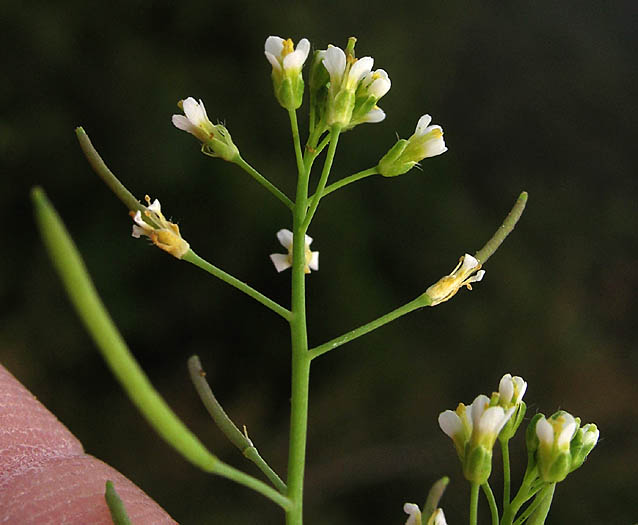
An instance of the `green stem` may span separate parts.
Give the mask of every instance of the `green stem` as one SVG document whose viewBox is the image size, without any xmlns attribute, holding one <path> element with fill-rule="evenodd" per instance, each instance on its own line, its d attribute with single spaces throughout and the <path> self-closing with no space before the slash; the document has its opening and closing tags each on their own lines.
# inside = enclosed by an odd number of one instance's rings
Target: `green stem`
<svg viewBox="0 0 638 525">
<path fill-rule="evenodd" d="M 351 341 L 376 329 L 402 316 L 415 310 L 429 305 L 431 300 L 427 295 L 423 294 L 422 295 L 398 308 L 358 328 L 350 331 L 323 344 L 310 350 L 309 353 L 311 360 L 342 345 Z"/>
<path fill-rule="evenodd" d="M 505 505 L 501 521 L 501 525 L 512 525 L 515 517 L 522 505 L 536 494 L 541 487 L 535 488 L 533 486 L 536 480 L 538 480 L 535 468 L 530 468 L 529 465 L 525 473 L 520 487 L 515 496 L 508 505 Z"/>
<path fill-rule="evenodd" d="M 77 127 L 75 131 L 80 145 L 89 163 L 93 169 L 113 192 L 125 205 L 129 211 L 141 211 L 143 217 L 145 217 L 143 212 L 147 208 L 141 204 L 127 188 L 123 185 L 106 165 L 101 157 L 92 144 L 88 136 L 82 127 Z"/>
<path fill-rule="evenodd" d="M 300 175 L 305 172 L 300 138 L 296 112 L 295 110 L 289 110 L 288 112 L 291 125 L 292 136 L 293 140 L 293 144 L 299 177 Z M 298 193 L 299 191 L 299 185 L 298 187 Z M 297 201 L 299 196 L 297 195 Z M 294 207 L 293 210 L 294 213 Z"/>
<path fill-rule="evenodd" d="M 549 483 L 536 498 L 540 500 L 538 506 L 528 521 L 526 525 L 544 525 L 552 503 L 553 497 L 555 491 L 556 483 Z"/>
<path fill-rule="evenodd" d="M 331 130 L 329 147 L 320 179 L 309 209 L 304 221 L 303 226 L 304 233 L 307 230 L 316 211 L 326 185 L 328 177 L 330 173 L 336 150 L 341 129 L 339 126 L 334 126 Z"/>
<path fill-rule="evenodd" d="M 243 169 L 248 173 L 260 184 L 269 191 L 285 205 L 290 209 L 292 209 L 294 205 L 290 199 L 280 190 L 243 159 L 241 156 L 238 156 L 233 162 Z"/>
<path fill-rule="evenodd" d="M 286 525 L 301 525 L 303 521 L 303 494 L 307 431 L 310 361 L 308 352 L 305 298 L 305 231 L 302 224 L 306 215 L 309 173 L 309 167 L 299 155 L 301 151 L 294 113 L 290 112 L 295 150 L 298 154 L 297 161 L 299 170 L 295 206 L 293 212 L 293 254 L 291 296 L 291 316 L 290 321 L 292 356 L 291 403 L 291 410 L 288 467 L 288 497 L 292 503 L 291 509 L 286 514 Z"/>
<path fill-rule="evenodd" d="M 290 509 L 292 505 L 290 499 L 265 483 L 219 460 L 218 460 L 211 470 L 211 472 L 224 477 L 253 490 L 261 494 L 278 505 L 286 511 Z"/>
<path fill-rule="evenodd" d="M 480 487 L 478 483 L 473 482 L 471 483 L 470 500 L 470 508 L 469 519 L 470 525 L 477 525 L 478 501 L 479 487 Z"/>
<path fill-rule="evenodd" d="M 486 482 L 481 486 L 485 495 L 487 499 L 491 514 L 492 521 L 492 525 L 498 525 L 499 519 L 498 509 L 494 495 L 488 482 Z"/>
<path fill-rule="evenodd" d="M 329 194 L 345 186 L 362 179 L 373 175 L 378 174 L 378 169 L 375 165 L 375 167 L 364 170 L 339 180 L 326 187 L 323 193 L 322 198 Z"/>
<path fill-rule="evenodd" d="M 285 319 L 290 320 L 291 316 L 291 312 L 262 294 L 250 286 L 220 269 L 198 256 L 193 250 L 189 250 L 182 258 L 182 260 L 189 262 L 202 269 L 248 295 Z"/>
<path fill-rule="evenodd" d="M 195 355 L 189 358 L 188 363 L 189 374 L 194 385 L 204 405 L 216 424 L 226 436 L 242 453 L 246 457 L 256 465 L 266 476 L 280 493 L 285 494 L 287 489 L 286 485 L 276 473 L 260 455 L 257 449 L 247 435 L 241 432 L 226 413 L 216 398 L 205 378 L 206 374 L 202 367 L 199 357 Z"/>
<path fill-rule="evenodd" d="M 503 490 L 503 506 L 505 510 L 510 504 L 511 490 L 511 474 L 510 467 L 509 444 L 509 440 L 500 440 L 502 454 L 503 468 L 504 485 Z"/>
<path fill-rule="evenodd" d="M 475 255 L 481 264 L 484 264 L 489 258 L 499 247 L 505 239 L 513 230 L 521 216 L 526 206 L 528 196 L 527 192 L 522 192 L 519 196 L 513 207 L 505 219 L 500 227 L 492 237 Z"/>
</svg>

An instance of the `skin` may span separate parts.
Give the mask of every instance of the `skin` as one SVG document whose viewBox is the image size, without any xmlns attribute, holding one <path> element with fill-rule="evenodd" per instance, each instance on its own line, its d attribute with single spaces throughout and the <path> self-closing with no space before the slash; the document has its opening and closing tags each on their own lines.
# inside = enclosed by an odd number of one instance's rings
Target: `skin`
<svg viewBox="0 0 638 525">
<path fill-rule="evenodd" d="M 36 399 L 19 381 L 0 364 L 0 522 L 10 525 L 83 524 L 112 525 L 110 514 L 104 499 L 105 482 L 111 480 L 124 503 L 131 521 L 137 525 L 176 523 L 161 507 L 123 475 L 96 458 L 85 453 L 82 445 L 63 424 Z"/>
</svg>

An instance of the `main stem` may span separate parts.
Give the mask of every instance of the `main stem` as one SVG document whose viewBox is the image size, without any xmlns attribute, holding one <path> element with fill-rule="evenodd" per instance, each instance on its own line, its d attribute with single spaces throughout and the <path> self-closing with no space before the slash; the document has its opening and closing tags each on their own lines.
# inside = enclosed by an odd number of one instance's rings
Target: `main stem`
<svg viewBox="0 0 638 525">
<path fill-rule="evenodd" d="M 305 466 L 309 385 L 310 359 L 308 352 L 305 301 L 305 233 L 303 225 L 306 216 L 308 192 L 309 171 L 302 160 L 296 116 L 292 110 L 290 116 L 295 148 L 297 155 L 299 174 L 295 204 L 293 211 L 293 253 L 290 327 L 291 327 L 292 364 L 291 413 L 287 483 L 288 485 L 288 497 L 292 504 L 286 515 L 286 525 L 303 525 L 303 489 Z"/>
</svg>

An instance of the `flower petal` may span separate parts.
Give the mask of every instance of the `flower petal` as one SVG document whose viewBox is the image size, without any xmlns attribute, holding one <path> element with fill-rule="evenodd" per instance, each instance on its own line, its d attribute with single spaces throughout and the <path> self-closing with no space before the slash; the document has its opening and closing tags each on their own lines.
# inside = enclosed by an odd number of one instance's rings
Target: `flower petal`
<svg viewBox="0 0 638 525">
<path fill-rule="evenodd" d="M 315 271 L 319 271 L 319 252 L 312 252 L 311 254 L 311 258 L 308 264 L 309 268 Z"/>
<path fill-rule="evenodd" d="M 286 229 L 282 229 L 277 232 L 276 236 L 282 246 L 287 249 L 291 250 L 293 243 L 293 234 L 290 230 Z"/>
<path fill-rule="evenodd" d="M 461 420 L 457 414 L 457 413 L 451 410 L 446 410 L 439 415 L 438 420 L 439 425 L 442 431 L 452 439 L 463 432 L 463 426 Z"/>
<path fill-rule="evenodd" d="M 291 267 L 291 263 L 287 254 L 271 254 L 270 257 L 275 267 L 277 272 L 279 273 Z"/>
<path fill-rule="evenodd" d="M 420 118 L 417 124 L 414 135 L 422 135 L 424 134 L 427 127 L 428 127 L 432 120 L 432 117 L 428 114 L 426 114 L 421 117 Z"/>
</svg>

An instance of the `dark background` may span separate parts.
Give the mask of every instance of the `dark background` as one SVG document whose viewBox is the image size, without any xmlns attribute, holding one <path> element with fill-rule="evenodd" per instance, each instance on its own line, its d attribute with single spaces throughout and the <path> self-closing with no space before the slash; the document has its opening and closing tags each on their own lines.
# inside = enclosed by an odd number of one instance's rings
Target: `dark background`
<svg viewBox="0 0 638 525">
<path fill-rule="evenodd" d="M 225 121 L 243 156 L 292 196 L 295 172 L 286 114 L 274 100 L 262 43 L 269 34 L 310 39 L 315 49 L 358 36 L 357 55 L 372 55 L 394 84 L 380 104 L 388 114 L 385 123 L 361 126 L 341 138 L 332 180 L 374 165 L 398 135 L 408 138 L 421 114 L 428 112 L 444 127 L 448 153 L 423 162 L 423 170 L 389 180 L 374 176 L 323 200 L 310 232 L 321 255 L 321 271 L 308 277 L 309 344 L 317 345 L 414 298 L 453 267 L 460 254 L 477 250 L 497 227 L 521 190 L 530 192 L 528 209 L 517 229 L 487 265 L 485 281 L 435 309 L 421 310 L 317 360 L 313 365 L 307 474 L 306 522 L 319 524 L 404 523 L 403 502 L 422 502 L 430 483 L 446 473 L 453 478 L 443 503 L 450 524 L 465 522 L 468 493 L 451 442 L 436 425 L 438 413 L 494 389 L 505 371 L 527 379 L 529 414 L 564 409 L 601 428 L 601 441 L 584 466 L 559 486 L 548 524 L 579 523 L 629 524 L 638 519 L 636 500 L 638 365 L 633 324 L 638 282 L 636 181 L 636 7 L 633 1 L 495 2 L 267 2 L 256 4 L 207 1 L 9 2 L 0 6 L 0 32 L 3 36 L 0 131 L 1 176 L 0 360 L 81 438 L 88 451 L 119 468 L 183 523 L 282 523 L 282 513 L 265 499 L 222 479 L 201 474 L 156 437 L 117 386 L 72 310 L 35 231 L 27 194 L 34 183 L 43 185 L 68 226 L 113 317 L 155 386 L 211 450 L 233 465 L 255 471 L 209 421 L 188 380 L 185 362 L 192 353 L 200 354 L 216 394 L 238 425 L 245 424 L 263 455 L 283 474 L 286 468 L 289 383 L 289 338 L 286 325 L 273 313 L 228 286 L 130 237 L 131 222 L 125 210 L 91 171 L 75 142 L 74 127 L 82 124 L 109 165 L 137 196 L 159 197 L 168 216 L 178 220 L 186 238 L 200 255 L 287 305 L 289 274 L 276 275 L 267 254 L 281 250 L 273 234 L 290 223 L 285 208 L 235 166 L 200 155 L 196 141 L 170 125 L 179 98 L 203 97 L 211 119 Z M 514 448 L 514 480 L 519 476 L 525 452 Z"/>
</svg>

